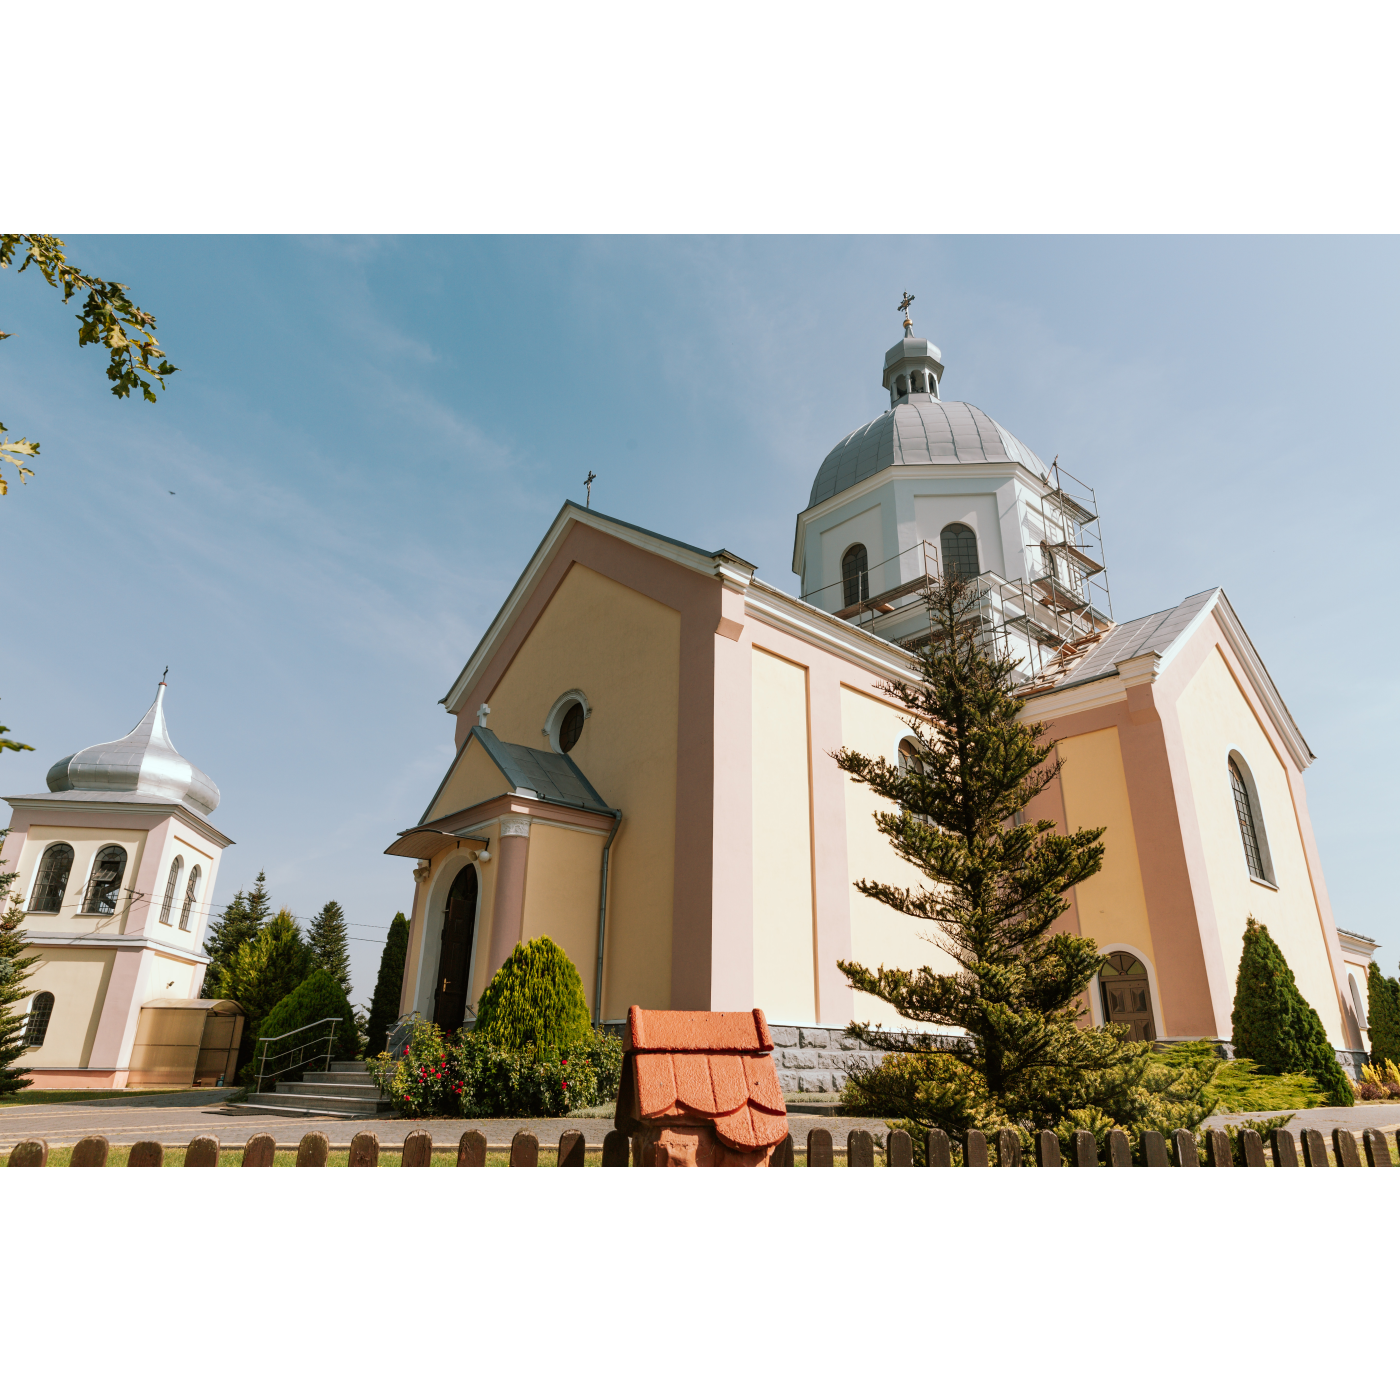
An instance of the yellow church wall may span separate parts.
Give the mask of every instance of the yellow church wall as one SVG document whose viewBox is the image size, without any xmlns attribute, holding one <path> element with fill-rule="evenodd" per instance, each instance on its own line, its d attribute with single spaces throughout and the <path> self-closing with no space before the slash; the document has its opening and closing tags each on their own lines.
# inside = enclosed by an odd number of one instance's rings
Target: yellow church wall
<svg viewBox="0 0 1400 1400">
<path fill-rule="evenodd" d="M 928 939 L 937 932 L 933 923 L 904 915 L 852 888 L 850 892 L 851 947 L 853 960 L 873 969 L 881 965 L 908 969 L 928 966 L 938 972 L 954 972 L 953 960 Z M 927 883 L 920 872 L 900 858 L 875 826 L 872 813 L 895 808 L 843 774 L 846 785 L 846 828 L 850 879 L 866 878 L 913 889 Z M 841 692 L 842 740 L 848 748 L 895 762 L 899 740 L 910 731 L 903 713 L 893 706 L 843 686 Z M 902 1020 L 888 1005 L 860 991 L 854 992 L 854 1018 L 893 1027 L 908 1026 L 928 1032 L 928 1026 Z"/>
<path fill-rule="evenodd" d="M 1300 991 L 1319 1014 L 1333 1046 L 1347 1046 L 1333 979 L 1284 761 L 1273 746 L 1219 651 L 1213 649 L 1184 689 L 1176 703 L 1225 965 L 1232 989 L 1242 950 L 1246 918 L 1251 913 L 1268 927 L 1294 973 Z M 1244 758 L 1255 784 L 1277 890 L 1253 880 L 1248 871 L 1227 764 L 1232 750 Z"/>
<path fill-rule="evenodd" d="M 116 913 L 104 916 L 79 914 L 97 852 L 106 845 L 120 845 L 127 852 L 127 863 L 122 882 L 123 889 L 130 888 L 142 861 L 147 833 L 143 831 L 82 826 L 34 825 L 29 828 L 17 867 L 17 883 L 27 904 L 32 893 L 39 865 L 46 847 L 58 842 L 66 842 L 74 848 L 74 858 L 61 910 L 57 913 L 27 913 L 25 932 L 38 937 L 51 933 L 67 936 L 92 932 L 99 927 L 104 936 L 124 932 L 128 913 L 128 901 L 124 894 L 118 901 Z"/>
<path fill-rule="evenodd" d="M 754 1001 L 773 1022 L 813 1023 L 816 1017 L 807 669 L 757 648 L 752 651 L 753 949 Z"/>
<path fill-rule="evenodd" d="M 480 744 L 468 742 L 466 749 L 457 760 L 428 814 L 426 821 L 430 822 L 481 803 L 508 791 L 508 781 Z M 495 727 L 493 714 L 491 724 Z"/>
<path fill-rule="evenodd" d="M 45 991 L 54 995 L 54 1007 L 43 1046 L 30 1049 L 16 1062 L 21 1067 L 80 1067 L 88 1064 L 116 954 L 114 949 L 38 948 L 40 959 L 30 970 L 26 986 L 32 994 Z"/>
<path fill-rule="evenodd" d="M 629 1004 L 670 1005 L 672 914 L 675 862 L 680 640 L 680 613 L 575 562 L 561 582 L 490 695 L 490 726 L 505 741 L 539 748 L 548 746 L 542 729 L 553 703 L 568 690 L 580 689 L 588 699 L 591 714 L 570 756 L 608 803 L 625 814 L 611 853 L 604 1019 L 624 1017 Z M 580 904 L 596 908 L 596 876 L 576 893 Z M 587 986 L 590 971 L 580 968 Z"/>
<path fill-rule="evenodd" d="M 1064 764 L 1060 777 L 1068 831 L 1105 826 L 1103 868 L 1075 889 L 1080 931 L 1101 945 L 1126 944 L 1144 953 L 1156 966 L 1118 729 L 1114 726 L 1061 740 L 1056 748 Z"/>
<path fill-rule="evenodd" d="M 599 884 L 604 833 L 578 831 L 536 820 L 530 826 L 522 934 L 523 942 L 547 936 L 564 949 L 579 971 L 591 1013 L 595 997 Z"/>
</svg>

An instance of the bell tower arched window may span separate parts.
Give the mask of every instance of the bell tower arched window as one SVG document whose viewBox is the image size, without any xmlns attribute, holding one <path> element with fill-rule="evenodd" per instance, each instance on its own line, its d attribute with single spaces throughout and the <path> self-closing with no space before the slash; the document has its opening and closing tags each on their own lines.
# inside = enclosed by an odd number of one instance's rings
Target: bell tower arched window
<svg viewBox="0 0 1400 1400">
<path fill-rule="evenodd" d="M 198 864 L 191 869 L 186 886 L 185 896 L 182 906 L 179 924 L 180 929 L 188 931 L 190 927 L 191 914 L 197 897 L 201 873 L 201 868 Z"/>
<path fill-rule="evenodd" d="M 965 578 L 975 578 L 981 573 L 976 536 L 971 528 L 959 522 L 954 522 L 942 528 L 940 542 L 944 568 L 947 573 Z"/>
<path fill-rule="evenodd" d="M 60 842 L 49 846 L 44 852 L 37 877 L 28 906 L 29 912 L 56 913 L 60 911 L 74 859 L 74 849 L 70 844 Z"/>
<path fill-rule="evenodd" d="M 844 606 L 849 607 L 869 599 L 868 553 L 864 544 L 854 544 L 844 553 L 842 561 L 842 574 L 844 589 Z"/>
<path fill-rule="evenodd" d="M 161 923 L 168 925 L 171 923 L 171 913 L 178 886 L 179 878 L 183 865 L 183 858 L 177 855 L 172 862 L 170 867 L 159 918 Z"/>
<path fill-rule="evenodd" d="M 83 912 L 90 914 L 114 914 L 117 909 L 117 900 L 128 854 L 122 846 L 110 845 L 102 848 L 97 854 L 89 881 Z"/>
</svg>

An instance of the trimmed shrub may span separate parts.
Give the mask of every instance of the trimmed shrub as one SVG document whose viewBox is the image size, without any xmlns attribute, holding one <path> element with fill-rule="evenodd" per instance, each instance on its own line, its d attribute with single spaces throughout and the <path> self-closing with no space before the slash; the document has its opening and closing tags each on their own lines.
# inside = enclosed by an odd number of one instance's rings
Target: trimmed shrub
<svg viewBox="0 0 1400 1400">
<path fill-rule="evenodd" d="M 1247 922 L 1232 1015 L 1232 1035 L 1237 1053 L 1257 1063 L 1264 1072 L 1272 1074 L 1304 1073 L 1312 1076 L 1329 1104 L 1349 1106 L 1354 1102 L 1354 1092 L 1334 1053 L 1318 1015 L 1300 993 L 1290 967 L 1267 929 L 1250 915 Z"/>
<path fill-rule="evenodd" d="M 571 1046 L 591 1036 L 590 1018 L 579 973 L 567 954 L 547 936 L 516 947 L 480 996 L 474 1033 L 477 1038 L 508 1050 L 545 1049 Z"/>
<path fill-rule="evenodd" d="M 358 1054 L 358 1035 L 354 1026 L 353 1011 L 338 980 L 326 970 L 318 968 L 272 1008 L 257 1028 L 257 1037 L 279 1036 L 328 1017 L 341 1017 L 332 1046 L 332 1059 L 356 1059 Z M 319 1027 L 308 1035 L 308 1042 L 322 1035 L 326 1028 Z M 259 1055 L 255 1053 L 250 1069 L 256 1074 Z M 282 1077 L 293 1079 L 300 1078 L 300 1070 Z M 287 1047 L 296 1043 L 292 1040 L 287 1040 Z M 310 1068 L 319 1068 L 314 1062 Z"/>
</svg>

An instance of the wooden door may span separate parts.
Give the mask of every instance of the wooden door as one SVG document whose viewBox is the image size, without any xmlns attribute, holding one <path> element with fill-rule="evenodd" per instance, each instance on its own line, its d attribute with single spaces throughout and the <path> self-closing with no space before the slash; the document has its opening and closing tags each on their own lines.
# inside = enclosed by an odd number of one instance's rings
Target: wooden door
<svg viewBox="0 0 1400 1400">
<path fill-rule="evenodd" d="M 439 963 L 435 993 L 433 1020 L 446 1030 L 457 1030 L 466 1016 L 477 903 L 477 873 L 474 865 L 468 865 L 455 879 L 449 893 L 442 931 Z"/>
<path fill-rule="evenodd" d="M 1142 962 L 1130 954 L 1114 953 L 1107 956 L 1099 972 L 1105 1018 L 1108 1022 L 1127 1024 L 1131 1029 L 1130 1039 L 1134 1041 L 1148 1041 L 1156 1039 L 1147 971 Z"/>
</svg>

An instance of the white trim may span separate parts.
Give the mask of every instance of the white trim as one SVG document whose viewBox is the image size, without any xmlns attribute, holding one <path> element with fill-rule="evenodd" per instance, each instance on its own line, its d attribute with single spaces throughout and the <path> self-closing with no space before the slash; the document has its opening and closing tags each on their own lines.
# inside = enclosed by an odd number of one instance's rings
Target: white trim
<svg viewBox="0 0 1400 1400">
<path fill-rule="evenodd" d="M 586 722 L 593 712 L 592 708 L 585 693 L 580 689 L 574 688 L 563 693 L 553 704 L 548 711 L 542 731 L 554 752 L 563 754 L 564 750 L 559 746 L 559 732 L 564 716 L 575 703 L 581 704 Z"/>
<path fill-rule="evenodd" d="M 185 947 L 169 944 L 162 940 L 140 935 L 56 935 L 44 933 L 34 937 L 26 927 L 20 927 L 26 945 L 37 948 L 49 947 L 112 948 L 137 951 L 147 949 L 171 955 L 189 963 L 207 966 L 211 960 L 208 956 Z M 94 917 L 112 918 L 116 916 L 107 915 Z"/>
<path fill-rule="evenodd" d="M 1101 961 L 1111 953 L 1117 952 L 1130 953 L 1143 965 L 1147 972 L 1156 1039 L 1168 1038 L 1163 1017 L 1155 967 L 1151 959 L 1139 948 L 1125 943 L 1113 942 L 1098 946 Z M 1093 1025 L 1099 1027 L 1106 1024 L 1103 1014 L 1101 989 L 1097 970 L 1090 981 L 1090 1008 Z"/>
<path fill-rule="evenodd" d="M 32 794 L 0 798 L 16 810 L 44 810 L 54 813 L 123 813 L 132 812 L 179 819 L 223 849 L 236 843 L 187 807 L 177 803 L 128 802 L 116 800 L 106 801 L 64 800 L 61 794 Z M 74 825 L 58 821 L 50 824 L 61 825 Z"/>
<path fill-rule="evenodd" d="M 410 1009 L 426 1019 L 432 1020 L 433 998 L 432 991 L 441 950 L 442 921 L 445 914 L 447 897 L 453 883 L 464 868 L 474 863 L 475 852 L 453 851 L 442 861 L 425 896 L 418 971 L 415 979 L 414 996 Z M 476 874 L 476 909 L 474 915 L 472 949 L 467 971 L 468 1005 L 481 938 L 481 912 L 483 896 L 483 878 L 479 869 Z M 427 979 L 429 941 L 439 957 L 432 959 L 433 978 Z"/>
<path fill-rule="evenodd" d="M 1300 771 L 1307 768 L 1316 757 L 1312 752 L 1223 590 L 1218 590 L 1218 597 L 1212 609 L 1219 625 L 1271 720 Z"/>
</svg>

